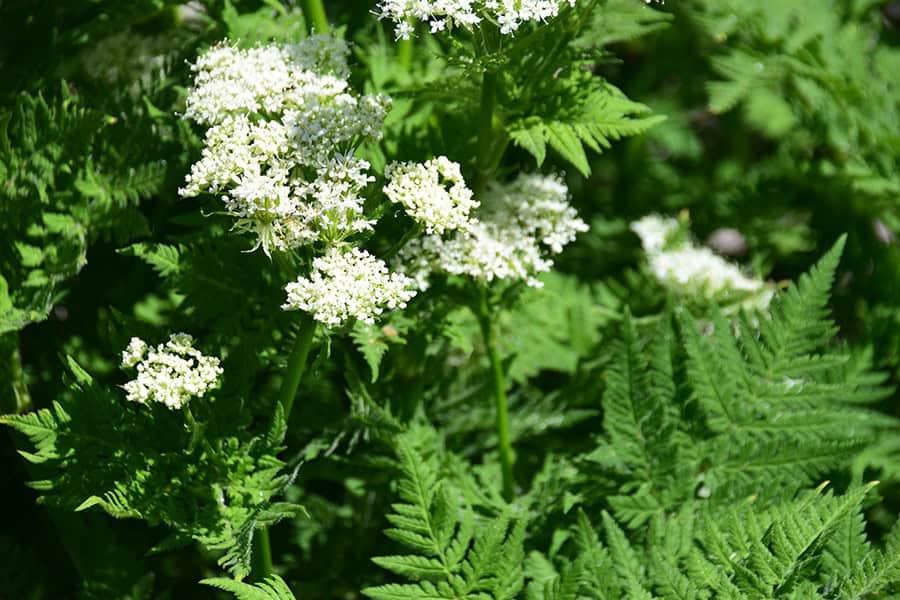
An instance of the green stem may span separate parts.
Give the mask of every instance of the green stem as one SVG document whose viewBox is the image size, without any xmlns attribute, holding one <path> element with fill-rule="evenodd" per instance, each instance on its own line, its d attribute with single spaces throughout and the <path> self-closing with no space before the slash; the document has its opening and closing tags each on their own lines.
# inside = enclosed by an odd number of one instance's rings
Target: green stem
<svg viewBox="0 0 900 600">
<path fill-rule="evenodd" d="M 10 382 L 0 389 L 0 414 L 6 413 L 19 414 L 26 412 L 31 409 L 31 398 L 27 387 L 25 373 L 23 368 L 18 335 L 14 332 L 0 336 L 0 354 L 3 358 L 0 368 L 0 380 Z"/>
<path fill-rule="evenodd" d="M 409 71 L 412 65 L 413 47 L 414 45 L 412 37 L 406 39 L 402 39 L 397 42 L 397 53 L 399 62 L 404 71 Z"/>
<path fill-rule="evenodd" d="M 303 313 L 300 325 L 300 331 L 289 358 L 278 397 L 278 401 L 284 410 L 284 416 L 287 421 L 290 416 L 297 390 L 305 370 L 308 356 L 311 348 L 316 326 L 315 322 L 309 314 Z"/>
<path fill-rule="evenodd" d="M 251 560 L 251 571 L 253 580 L 257 581 L 261 581 L 272 575 L 273 571 L 273 565 L 270 541 L 268 529 L 262 528 L 254 532 Z"/>
<path fill-rule="evenodd" d="M 316 33 L 325 34 L 329 33 L 329 25 L 323 2 L 322 0 L 304 0 L 303 5 L 304 13 L 311 32 L 315 31 Z"/>
<path fill-rule="evenodd" d="M 476 166 L 476 179 L 474 189 L 476 196 L 482 192 L 497 166 L 501 157 L 496 156 L 496 133 L 494 127 L 494 121 L 497 102 L 498 78 L 497 72 L 488 63 L 482 76 L 480 107 L 478 122 L 478 152 Z M 480 43 L 476 45 L 476 50 L 482 58 L 488 57 L 499 50 L 499 35 L 495 28 L 485 25 L 481 30 L 483 37 Z"/>
<path fill-rule="evenodd" d="M 486 289 L 482 287 L 478 314 L 478 318 L 490 363 L 495 405 L 495 420 L 503 483 L 502 488 L 504 498 L 508 501 L 512 501 L 515 496 L 515 483 L 513 473 L 514 454 L 510 438 L 505 378 L 501 359 L 496 344 L 496 334 Z"/>
<path fill-rule="evenodd" d="M 483 191 L 491 175 L 492 151 L 494 143 L 494 134 L 493 121 L 496 104 L 497 74 L 490 71 L 485 71 L 482 81 L 481 100 L 478 127 L 478 140 L 477 177 L 475 188 L 476 195 Z"/>
<path fill-rule="evenodd" d="M 286 422 L 291 413 L 298 388 L 305 371 L 316 328 L 316 324 L 313 318 L 307 313 L 302 313 L 299 333 L 288 360 L 277 401 L 282 408 Z M 260 528 L 254 533 L 251 561 L 251 573 L 254 580 L 259 581 L 264 579 L 273 573 L 273 566 L 270 539 L 268 529 Z"/>
</svg>

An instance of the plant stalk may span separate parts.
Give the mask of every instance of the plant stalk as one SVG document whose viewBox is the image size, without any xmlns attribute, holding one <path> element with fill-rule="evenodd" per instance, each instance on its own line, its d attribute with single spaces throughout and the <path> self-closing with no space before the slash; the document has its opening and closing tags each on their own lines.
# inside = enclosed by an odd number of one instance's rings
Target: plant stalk
<svg viewBox="0 0 900 600">
<path fill-rule="evenodd" d="M 298 388 L 306 368 L 316 328 L 316 324 L 312 316 L 306 313 L 302 313 L 299 333 L 289 357 L 277 399 L 282 408 L 285 420 L 290 416 Z M 251 572 L 253 580 L 260 581 L 270 576 L 273 572 L 272 554 L 269 533 L 266 528 L 260 528 L 255 533 L 253 539 L 253 548 L 251 558 Z"/>
<path fill-rule="evenodd" d="M 269 533 L 267 528 L 262 528 L 255 531 L 253 539 L 251 561 L 251 567 L 252 579 L 255 581 L 261 581 L 267 578 L 273 574 L 273 564 Z"/>
<path fill-rule="evenodd" d="M 497 81 L 497 73 L 490 71 L 484 71 L 482 82 L 481 101 L 478 125 L 478 138 L 477 177 L 475 189 L 476 196 L 482 192 L 491 175 L 492 151 L 494 143 L 494 133 L 493 122 L 496 103 Z"/>
<path fill-rule="evenodd" d="M 478 314 L 478 318 L 490 363 L 495 405 L 495 421 L 502 476 L 502 490 L 504 499 L 511 502 L 515 496 L 515 483 L 513 474 L 514 454 L 510 438 L 505 378 L 501 359 L 496 344 L 496 333 L 494 325 L 492 312 L 488 302 L 487 290 L 482 287 Z"/>
<path fill-rule="evenodd" d="M 413 47 L 413 40 L 411 36 L 409 39 L 400 39 L 397 43 L 397 51 L 398 61 L 403 69 L 408 72 L 412 65 Z"/>
<path fill-rule="evenodd" d="M 304 0 L 303 5 L 304 13 L 311 33 L 327 34 L 329 31 L 329 26 L 327 17 L 324 6 L 323 0 Z"/>
<path fill-rule="evenodd" d="M 14 333 L 0 335 L 0 354 L 5 357 L 4 364 L 0 365 L 0 376 L 9 381 L 0 394 L 0 414 L 4 413 L 21 414 L 31 409 L 31 398 L 28 390 L 20 352 L 18 335 Z"/>
<path fill-rule="evenodd" d="M 278 400 L 284 411 L 285 420 L 289 418 L 300 382 L 305 371 L 307 360 L 311 347 L 316 328 L 316 324 L 311 315 L 302 312 L 299 334 L 289 357 L 283 380 L 279 391 Z"/>
<path fill-rule="evenodd" d="M 501 157 L 496 156 L 495 146 L 496 142 L 494 123 L 497 102 L 498 80 L 498 73 L 488 64 L 485 68 L 482 78 L 480 105 L 478 121 L 478 144 L 476 166 L 476 179 L 474 189 L 476 196 L 481 193 L 492 175 Z M 497 30 L 486 25 L 481 31 L 483 36 L 481 43 L 477 44 L 476 50 L 481 57 L 489 56 L 499 50 L 499 36 Z"/>
</svg>

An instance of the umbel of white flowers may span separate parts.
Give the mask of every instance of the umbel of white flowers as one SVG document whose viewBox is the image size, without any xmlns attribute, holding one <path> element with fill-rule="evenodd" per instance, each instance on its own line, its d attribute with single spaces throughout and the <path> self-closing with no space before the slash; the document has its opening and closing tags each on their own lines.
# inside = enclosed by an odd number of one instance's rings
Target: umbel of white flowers
<svg viewBox="0 0 900 600">
<path fill-rule="evenodd" d="M 208 127 L 200 160 L 193 165 L 180 194 L 188 198 L 204 192 L 220 195 L 228 213 L 236 218 L 235 229 L 254 234 L 265 253 L 318 242 L 336 243 L 357 232 L 370 229 L 372 224 L 363 214 L 362 190 L 370 183 L 369 164 L 346 153 L 361 141 L 379 139 L 390 99 L 382 95 L 359 96 L 349 88 L 348 47 L 344 41 L 326 35 L 311 36 L 294 45 L 272 45 L 240 50 L 223 41 L 202 55 L 192 67 L 196 77 L 187 97 L 185 117 Z"/>
<path fill-rule="evenodd" d="M 399 39 L 409 39 L 415 29 L 415 23 L 420 21 L 428 24 L 432 32 L 448 30 L 454 27 L 474 27 L 486 20 L 497 23 L 502 34 L 511 34 L 518 30 L 524 23 L 535 22 L 544 22 L 558 15 L 560 10 L 564 5 L 575 6 L 577 0 L 381 0 L 376 11 L 380 18 L 393 21 L 395 25 L 395 36 Z"/>
<path fill-rule="evenodd" d="M 392 201 L 402 205 L 411 217 L 422 224 L 427 234 L 442 234 L 447 231 L 465 228 L 470 223 L 470 212 L 480 204 L 473 199 L 473 193 L 466 185 L 462 175 L 460 165 L 441 156 L 422 163 L 405 162 L 388 165 L 385 171 L 385 176 L 389 183 L 384 188 L 385 195 Z"/>
<path fill-rule="evenodd" d="M 123 385 L 128 400 L 144 404 L 157 401 L 171 409 L 180 409 L 193 398 L 200 397 L 216 386 L 223 371 L 218 358 L 204 355 L 193 347 L 193 337 L 185 333 L 173 333 L 167 342 L 150 349 L 146 342 L 134 336 L 122 354 L 122 368 L 135 369 L 137 377 Z"/>
<path fill-rule="evenodd" d="M 416 293 L 409 278 L 399 273 L 390 273 L 385 263 L 363 250 L 353 247 L 334 246 L 323 256 L 314 259 L 311 274 L 287 285 L 287 302 L 282 306 L 286 310 L 302 310 L 311 314 L 315 320 L 331 327 L 340 326 L 352 318 L 371 324 L 385 309 L 405 308 L 407 303 Z"/>
<path fill-rule="evenodd" d="M 498 280 L 520 280 L 533 287 L 541 287 L 536 275 L 549 270 L 553 263 L 551 256 L 557 254 L 580 233 L 589 229 L 568 201 L 568 190 L 560 177 L 535 174 L 522 174 L 510 183 L 493 182 L 485 191 L 477 214 L 463 218 L 463 211 L 459 210 L 451 221 L 455 227 L 432 228 L 432 233 L 413 240 L 402 249 L 396 262 L 397 269 L 412 276 L 420 289 L 427 289 L 430 275 L 435 272 L 465 276 L 483 284 Z M 396 200 L 402 203 L 414 218 L 419 218 L 427 227 L 430 223 L 417 207 L 440 195 L 434 193 L 430 186 L 423 186 L 417 201 L 410 197 L 416 193 L 411 185 L 405 194 Z M 404 165 L 402 172 L 411 171 L 410 167 Z M 441 205 L 447 205 L 446 200 L 440 200 Z M 458 196 L 470 197 L 457 191 Z"/>
<path fill-rule="evenodd" d="M 690 297 L 718 301 L 745 299 L 742 303 L 747 308 L 766 309 L 773 296 L 773 289 L 763 281 L 746 276 L 739 267 L 729 262 L 706 247 L 695 246 L 687 235 L 682 235 L 679 222 L 672 218 L 664 218 L 657 215 L 649 215 L 631 224 L 631 228 L 638 236 L 646 253 L 651 273 L 666 288 L 676 293 Z"/>
</svg>

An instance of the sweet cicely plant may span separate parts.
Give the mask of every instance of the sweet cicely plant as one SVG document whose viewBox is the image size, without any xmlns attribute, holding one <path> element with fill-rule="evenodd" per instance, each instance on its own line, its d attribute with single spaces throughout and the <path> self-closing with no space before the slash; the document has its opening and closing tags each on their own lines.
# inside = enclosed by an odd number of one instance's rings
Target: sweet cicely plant
<svg viewBox="0 0 900 600">
<path fill-rule="evenodd" d="M 124 52 L 106 82 L 134 68 L 143 75 L 123 92 L 121 117 L 79 110 L 67 94 L 58 106 L 21 101 L 15 115 L 50 127 L 47 155 L 0 171 L 44 182 L 37 197 L 48 207 L 15 242 L 22 293 L 0 278 L 0 306 L 15 400 L 0 421 L 9 426 L 41 501 L 51 507 L 59 546 L 72 560 L 84 597 L 147 598 L 232 593 L 238 598 L 509 599 L 875 598 L 900 590 L 900 535 L 879 495 L 896 491 L 898 421 L 884 408 L 893 391 L 867 346 L 839 342 L 828 304 L 848 237 L 831 236 L 814 266 L 777 284 L 773 256 L 706 246 L 688 228 L 687 205 L 700 233 L 731 205 L 698 208 L 700 191 L 627 204 L 644 183 L 616 177 L 645 152 L 659 162 L 645 177 L 678 188 L 673 174 L 700 146 L 681 138 L 692 120 L 666 110 L 706 88 L 673 80 L 655 112 L 611 83 L 622 79 L 640 97 L 648 79 L 623 73 L 644 41 L 674 20 L 691 17 L 698 31 L 722 15 L 702 2 L 653 3 L 636 0 L 380 0 L 369 2 L 224 2 L 179 5 L 131 27 L 149 37 L 156 28 L 183 36 L 145 42 L 180 47 L 164 60 L 144 62 Z M 122 286 L 104 278 L 107 301 L 74 284 L 72 309 L 91 329 L 60 343 L 65 374 L 39 378 L 27 375 L 19 332 L 30 322 L 67 315 L 64 283 L 103 251 L 130 277 Z M 114 193 L 125 175 L 104 177 L 102 170 L 119 168 L 135 181 L 143 171 L 124 166 L 138 150 L 157 155 L 153 192 Z M 38 126 L 9 127 L 0 117 L 0 149 L 12 154 L 10 138 L 37 149 Z M 825 41 L 803 28 L 796 35 L 797 60 L 764 64 L 778 76 Z M 120 147 L 120 120 L 141 130 L 147 148 Z M 102 521 L 91 551 L 80 528 L 101 511 L 123 522 Z M 825 102 L 817 86 L 796 83 L 818 108 Z M 758 59 L 748 44 L 731 71 Z M 101 305 L 90 318 L 77 310 L 86 297 Z M 132 551 L 117 553 L 120 532 Z M 775 45 L 779 30 L 760 27 Z M 838 162 L 847 156 L 817 148 Z"/>
</svg>

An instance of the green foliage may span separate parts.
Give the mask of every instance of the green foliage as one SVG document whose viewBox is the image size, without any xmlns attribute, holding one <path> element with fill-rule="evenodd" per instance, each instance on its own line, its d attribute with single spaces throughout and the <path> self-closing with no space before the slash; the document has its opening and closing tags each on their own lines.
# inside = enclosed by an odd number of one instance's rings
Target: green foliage
<svg viewBox="0 0 900 600">
<path fill-rule="evenodd" d="M 900 68 L 900 53 L 894 47 L 871 44 L 879 35 L 877 25 L 870 19 L 844 21 L 838 11 L 821 11 L 816 2 L 801 1 L 764 3 L 718 2 L 700 3 L 696 15 L 717 39 L 730 38 L 726 51 L 713 58 L 712 65 L 721 79 L 709 83 L 710 107 L 720 113 L 740 105 L 749 124 L 767 136 L 778 139 L 796 156 L 810 141 L 823 146 L 809 166 L 821 176 L 845 181 L 857 192 L 877 202 L 890 201 L 900 188 L 896 175 L 896 138 L 890 133 L 896 129 L 898 110 L 895 72 Z M 816 132 L 814 140 L 808 138 L 811 130 Z"/>
<path fill-rule="evenodd" d="M 864 486 L 837 497 L 820 489 L 767 508 L 759 508 L 755 502 L 744 502 L 712 513 L 682 514 L 657 520 L 648 535 L 634 544 L 607 512 L 602 514 L 605 546 L 584 513 L 579 513 L 571 544 L 574 558 L 553 578 L 546 581 L 535 579 L 529 584 L 529 596 L 535 598 L 616 598 L 620 597 L 677 599 L 694 598 L 737 598 L 818 597 L 822 590 L 850 590 L 845 587 L 861 569 L 856 565 L 845 571 L 822 569 L 829 555 L 829 548 L 843 545 L 837 538 L 838 527 L 854 514 L 871 486 Z M 893 568 L 893 559 L 879 555 L 873 559 L 879 572 Z M 884 581 L 864 591 L 872 594 L 886 588 Z M 838 597 L 865 597 L 842 594 Z"/>
<path fill-rule="evenodd" d="M 598 153 L 610 148 L 612 142 L 643 133 L 666 118 L 662 116 L 651 116 L 647 106 L 630 100 L 617 88 L 590 73 L 589 69 L 595 62 L 603 46 L 648 33 L 664 23 L 667 18 L 646 7 L 637 7 L 632 2 L 589 2 L 583 9 L 557 19 L 537 34 L 538 40 L 530 39 L 512 47 L 508 52 L 518 60 L 510 81 L 512 99 L 506 132 L 512 141 L 534 157 L 539 167 L 546 159 L 548 146 L 583 175 L 592 173 L 587 151 Z M 629 22 L 628 30 L 614 29 L 622 38 L 609 34 L 608 26 L 620 22 Z M 554 72 L 550 67 L 554 62 L 563 59 L 565 66 Z"/>
<path fill-rule="evenodd" d="M 626 315 L 621 342 L 616 345 L 603 399 L 605 437 L 584 459 L 627 477 L 610 501 L 617 516 L 632 527 L 639 527 L 658 514 L 671 513 L 697 496 L 706 504 L 730 504 L 751 495 L 768 499 L 815 482 L 824 473 L 840 466 L 846 469 L 860 448 L 880 436 L 893 435 L 897 423 L 865 407 L 890 392 L 882 387 L 883 376 L 859 369 L 845 349 L 826 346 L 834 332 L 825 305 L 844 241 L 840 242 L 807 274 L 777 297 L 770 315 L 756 320 L 744 314 L 731 323 L 715 308 L 710 319 L 699 320 L 684 309 L 679 311 L 677 337 L 665 315 L 647 350 L 643 348 L 632 319 Z M 760 488 L 761 479 L 774 487 Z"/>
<path fill-rule="evenodd" d="M 203 579 L 200 583 L 225 591 L 233 593 L 238 600 L 294 600 L 295 597 L 281 577 L 275 575 L 258 584 L 248 584 L 229 579 L 221 578 Z"/>
<path fill-rule="evenodd" d="M 197 420 L 162 408 L 125 405 L 121 392 L 105 389 L 70 358 L 73 382 L 69 393 L 50 407 L 29 414 L 0 416 L 0 421 L 27 436 L 37 451 L 21 453 L 29 462 L 47 468 L 48 476 L 29 484 L 42 494 L 42 500 L 55 507 L 78 511 L 96 507 L 117 518 L 140 518 L 152 524 L 164 523 L 180 537 L 196 539 L 212 550 L 224 551 L 219 563 L 239 577 L 249 574 L 251 541 L 256 530 L 297 514 L 300 507 L 275 500 L 292 478 L 276 455 L 281 448 L 285 428 L 284 417 L 277 418 L 267 436 L 242 439 L 237 437 L 208 435 L 206 429 L 216 430 L 214 405 L 196 406 Z"/>
<path fill-rule="evenodd" d="M 509 134 L 514 143 L 533 155 L 538 165 L 542 165 L 546 158 L 548 145 L 586 177 L 591 171 L 586 148 L 598 153 L 610 147 L 611 143 L 624 137 L 640 134 L 659 122 L 661 118 L 645 118 L 650 109 L 642 105 L 628 100 L 613 88 L 609 87 L 595 91 L 583 99 L 577 109 L 554 112 L 548 107 L 548 115 L 534 116 L 516 122 L 510 126 Z M 584 82 L 577 76 L 571 81 L 545 93 L 565 95 L 581 94 Z"/>
<path fill-rule="evenodd" d="M 400 501 L 391 505 L 392 511 L 387 517 L 393 527 L 386 530 L 385 534 L 414 554 L 381 556 L 372 559 L 377 565 L 413 582 L 405 584 L 388 584 L 363 590 L 368 597 L 380 600 L 407 598 L 478 598 L 486 596 L 499 599 L 515 598 L 522 586 L 522 548 L 524 526 L 504 516 L 485 519 L 476 516 L 470 508 L 459 501 L 460 491 L 448 480 L 441 478 L 442 460 L 436 434 L 428 428 L 415 426 L 396 439 L 397 468 L 400 474 L 397 484 Z"/>
<path fill-rule="evenodd" d="M 526 173 L 558 173 L 578 214 L 591 227 L 559 254 L 537 288 L 497 281 L 481 287 L 460 276 L 437 277 L 406 306 L 375 322 L 305 330 L 297 313 L 282 311 L 286 283 L 305 273 L 322 248 L 314 245 L 266 256 L 236 232 L 217 195 L 183 199 L 178 190 L 203 147 L 201 130 L 183 118 L 191 61 L 224 38 L 243 48 L 307 37 L 309 1 L 211 0 L 199 2 L 76 0 L 60 3 L 0 2 L 0 408 L 4 525 L 0 537 L 0 593 L 15 598 L 300 598 L 601 600 L 640 599 L 892 598 L 900 594 L 900 428 L 896 386 L 900 369 L 900 217 L 900 89 L 900 14 L 888 0 L 669 0 L 582 0 L 509 36 L 490 20 L 435 33 L 418 23 L 409 42 L 393 40 L 391 24 L 377 20 L 377 0 L 324 2 L 333 33 L 351 43 L 351 88 L 393 97 L 382 140 L 352 150 L 371 164 L 372 183 L 361 193 L 374 226 L 348 240 L 400 269 L 397 248 L 413 224 L 382 192 L 386 164 L 445 156 L 458 163 L 477 200 L 485 186 Z M 714 300 L 698 304 L 659 285 L 628 224 L 652 212 L 691 223 L 697 239 L 776 290 L 770 306 L 750 313 Z M 225 369 L 218 388 L 181 411 L 126 401 L 118 359 L 132 335 L 157 342 L 176 330 L 189 332 Z M 507 399 L 514 491 L 505 500 L 497 410 L 498 388 Z M 312 330 L 300 385 L 292 390 L 291 355 Z M 484 298 L 494 339 L 486 341 L 480 299 Z M 260 551 L 264 528 L 273 567 Z"/>
</svg>

